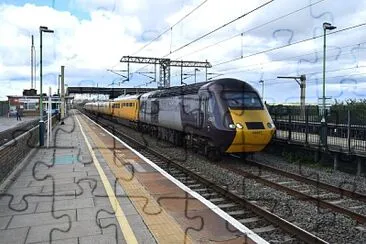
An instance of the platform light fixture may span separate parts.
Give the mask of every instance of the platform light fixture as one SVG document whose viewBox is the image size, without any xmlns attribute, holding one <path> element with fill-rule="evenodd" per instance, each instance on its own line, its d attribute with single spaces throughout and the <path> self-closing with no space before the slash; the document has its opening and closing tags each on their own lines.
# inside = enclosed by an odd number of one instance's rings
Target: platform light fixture
<svg viewBox="0 0 366 244">
<path fill-rule="evenodd" d="M 323 25 L 323 32 L 324 30 L 323 39 L 323 94 L 322 98 L 323 106 L 322 118 L 321 122 L 324 123 L 325 123 L 325 99 L 326 101 L 325 92 L 325 78 L 326 60 L 326 31 L 328 30 L 332 30 L 336 29 L 336 26 L 334 26 L 327 22 L 324 22 Z"/>
<path fill-rule="evenodd" d="M 321 125 L 322 129 L 321 140 L 323 145 L 326 145 L 326 140 L 327 142 L 326 135 L 327 131 L 326 130 L 325 107 L 325 99 L 326 101 L 325 92 L 325 79 L 326 59 L 326 31 L 328 30 L 332 30 L 336 29 L 336 26 L 333 26 L 331 23 L 325 22 L 323 24 L 323 69 L 323 85 L 322 104 L 322 114 Z"/>
<path fill-rule="evenodd" d="M 49 28 L 45 26 L 41 26 L 39 27 L 40 35 L 40 101 L 39 106 L 40 112 L 39 131 L 39 145 L 42 146 L 44 145 L 44 130 L 43 111 L 43 94 L 42 87 L 43 89 L 42 82 L 42 34 L 43 32 L 48 33 L 54 33 L 54 30 L 48 29 Z"/>
</svg>

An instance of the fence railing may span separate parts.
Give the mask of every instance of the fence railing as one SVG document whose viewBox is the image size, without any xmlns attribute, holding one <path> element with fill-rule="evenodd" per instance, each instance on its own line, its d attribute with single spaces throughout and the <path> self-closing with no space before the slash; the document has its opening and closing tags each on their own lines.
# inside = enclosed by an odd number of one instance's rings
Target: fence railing
<svg viewBox="0 0 366 244">
<path fill-rule="evenodd" d="M 307 107 L 304 114 L 302 116 L 300 108 L 296 107 L 274 106 L 270 106 L 268 109 L 276 126 L 275 138 L 294 142 L 303 143 L 306 145 L 316 145 L 320 147 L 326 147 L 349 153 L 356 152 L 366 152 L 366 111 L 349 110 L 331 110 L 325 112 L 325 123 L 321 123 L 323 116 L 317 107 Z"/>
</svg>

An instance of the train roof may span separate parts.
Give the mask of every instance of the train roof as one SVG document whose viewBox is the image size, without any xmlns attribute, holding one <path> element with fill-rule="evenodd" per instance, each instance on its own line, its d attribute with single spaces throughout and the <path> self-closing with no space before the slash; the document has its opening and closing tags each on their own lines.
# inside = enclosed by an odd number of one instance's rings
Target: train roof
<svg viewBox="0 0 366 244">
<path fill-rule="evenodd" d="M 141 94 L 139 95 L 132 95 L 120 96 L 114 99 L 113 101 L 117 102 L 116 101 L 131 100 L 137 100 L 141 95 Z"/>
<path fill-rule="evenodd" d="M 202 87 L 202 89 L 215 90 L 221 90 L 240 91 L 244 92 L 247 91 L 256 91 L 250 84 L 244 81 L 238 79 L 228 78 L 224 78 L 222 79 L 218 79 L 206 84 Z"/>
<path fill-rule="evenodd" d="M 183 86 L 166 88 L 167 89 L 158 90 L 143 94 L 142 96 L 145 97 L 152 98 L 167 97 L 185 95 L 193 94 L 197 94 L 200 89 L 217 90 L 217 89 L 224 90 L 228 90 L 251 91 L 255 91 L 253 87 L 249 84 L 243 81 L 237 79 L 227 78 L 219 79 L 207 82 L 202 82 Z"/>
</svg>

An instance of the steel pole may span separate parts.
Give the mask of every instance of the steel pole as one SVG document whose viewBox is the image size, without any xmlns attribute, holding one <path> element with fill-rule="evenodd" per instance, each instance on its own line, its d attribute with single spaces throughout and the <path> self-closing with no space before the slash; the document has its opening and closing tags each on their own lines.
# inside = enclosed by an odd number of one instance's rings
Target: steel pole
<svg viewBox="0 0 366 244">
<path fill-rule="evenodd" d="M 40 28 L 40 99 L 39 106 L 40 112 L 39 131 L 39 144 L 40 146 L 44 146 L 44 130 L 43 111 L 43 100 L 42 81 L 42 31 Z"/>
<path fill-rule="evenodd" d="M 59 73 L 58 78 L 58 88 L 57 93 L 60 98 L 60 84 L 61 76 Z"/>
<path fill-rule="evenodd" d="M 64 81 L 64 66 L 61 66 L 61 125 L 65 124 L 64 123 L 65 115 L 65 98 Z"/>
<path fill-rule="evenodd" d="M 36 50 L 36 49 L 33 45 L 34 59 L 34 89 L 36 89 L 36 84 L 37 82 L 36 77 L 37 71 L 36 73 L 37 65 Z"/>
<path fill-rule="evenodd" d="M 323 99 L 322 110 L 321 128 L 321 132 L 320 139 L 322 146 L 326 146 L 327 144 L 327 132 L 325 114 L 325 74 L 326 56 L 326 29 L 323 24 L 324 33 L 323 36 Z"/>
<path fill-rule="evenodd" d="M 52 95 L 51 87 L 49 87 L 49 91 L 48 108 L 48 121 L 47 126 L 48 124 L 47 137 L 47 148 L 49 148 L 51 142 L 52 120 L 51 122 L 52 114 L 52 100 L 51 93 Z"/>
<path fill-rule="evenodd" d="M 34 37 L 32 34 L 31 38 L 32 42 L 31 49 L 31 89 L 33 89 L 34 74 L 33 71 L 34 71 L 33 64 L 34 66 L 33 62 L 34 60 L 33 56 L 34 42 Z"/>
<path fill-rule="evenodd" d="M 323 103 L 322 105 L 323 109 L 322 118 L 321 122 L 325 123 L 325 76 L 326 54 L 326 30 L 324 27 L 324 31 L 323 48 Z"/>
<path fill-rule="evenodd" d="M 301 79 L 300 82 L 300 99 L 301 115 L 304 119 L 305 117 L 305 100 L 306 84 L 306 80 Z"/>
</svg>

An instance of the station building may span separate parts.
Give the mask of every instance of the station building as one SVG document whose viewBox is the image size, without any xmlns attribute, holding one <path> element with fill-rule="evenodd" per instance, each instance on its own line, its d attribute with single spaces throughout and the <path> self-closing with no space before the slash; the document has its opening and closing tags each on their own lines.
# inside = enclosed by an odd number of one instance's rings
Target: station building
<svg viewBox="0 0 366 244">
<path fill-rule="evenodd" d="M 35 116 L 39 115 L 39 106 L 40 96 L 34 88 L 29 90 L 24 90 L 22 96 L 12 95 L 8 95 L 8 110 L 10 116 L 16 115 L 17 108 L 19 108 L 21 116 Z M 55 93 L 51 98 L 51 104 L 52 114 L 57 113 L 60 109 L 61 105 L 61 101 L 60 97 Z M 47 94 L 43 94 L 43 109 L 48 112 L 49 101 L 49 97 Z M 67 97 L 66 96 L 65 101 L 71 98 Z"/>
</svg>

